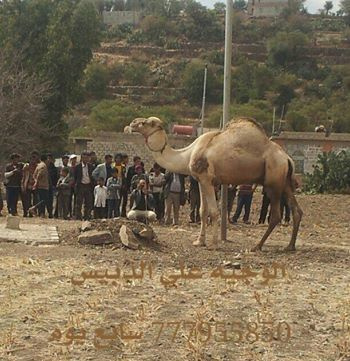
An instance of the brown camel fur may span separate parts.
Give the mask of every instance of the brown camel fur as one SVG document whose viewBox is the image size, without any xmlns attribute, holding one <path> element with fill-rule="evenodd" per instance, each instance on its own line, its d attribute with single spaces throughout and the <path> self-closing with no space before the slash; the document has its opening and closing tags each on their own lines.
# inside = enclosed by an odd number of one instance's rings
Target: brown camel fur
<svg viewBox="0 0 350 361">
<path fill-rule="evenodd" d="M 206 221 L 209 214 L 213 227 L 213 236 L 212 241 L 207 243 L 208 248 L 215 249 L 218 244 L 218 218 L 219 214 L 214 189 L 214 184 L 259 184 L 264 186 L 271 203 L 271 214 L 268 228 L 260 241 L 252 250 L 261 250 L 264 243 L 281 218 L 280 211 L 280 199 L 283 192 L 286 194 L 293 217 L 293 229 L 290 242 L 286 250 L 294 251 L 298 230 L 303 213 L 294 196 L 295 184 L 294 165 L 292 160 L 279 145 L 269 140 L 262 126 L 252 118 L 239 118 L 231 121 L 223 131 L 214 131 L 203 134 L 187 147 L 182 149 L 173 149 L 168 144 L 168 139 L 161 120 L 154 117 L 147 118 L 136 118 L 130 125 L 128 131 L 141 133 L 145 138 L 146 144 L 158 164 L 172 172 L 194 176 L 199 182 L 201 197 L 201 228 L 199 238 L 192 244 L 197 245 L 206 245 Z"/>
</svg>

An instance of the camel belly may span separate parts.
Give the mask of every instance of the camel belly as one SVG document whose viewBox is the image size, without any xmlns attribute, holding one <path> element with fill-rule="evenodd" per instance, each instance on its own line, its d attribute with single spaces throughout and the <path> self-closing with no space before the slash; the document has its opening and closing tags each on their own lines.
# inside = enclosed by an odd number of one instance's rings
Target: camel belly
<svg viewBox="0 0 350 361">
<path fill-rule="evenodd" d="M 261 184 L 264 182 L 265 168 L 265 164 L 264 159 L 260 156 L 253 155 L 246 153 L 239 152 L 241 154 L 231 154 L 221 157 L 222 161 L 216 161 L 212 163 L 214 168 L 215 182 L 223 184 L 232 184 L 236 185 L 250 183 L 256 183 Z"/>
</svg>

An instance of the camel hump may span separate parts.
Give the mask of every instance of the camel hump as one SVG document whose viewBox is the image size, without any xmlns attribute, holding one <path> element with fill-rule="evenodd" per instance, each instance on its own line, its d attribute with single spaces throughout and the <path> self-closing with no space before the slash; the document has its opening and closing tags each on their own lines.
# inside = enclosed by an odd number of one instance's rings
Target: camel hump
<svg viewBox="0 0 350 361">
<path fill-rule="evenodd" d="M 239 117 L 233 119 L 227 124 L 226 129 L 233 127 L 234 127 L 238 124 L 244 123 L 248 123 L 252 124 L 256 127 L 265 135 L 266 135 L 266 133 L 262 125 L 257 121 L 253 118 L 247 117 Z"/>
</svg>

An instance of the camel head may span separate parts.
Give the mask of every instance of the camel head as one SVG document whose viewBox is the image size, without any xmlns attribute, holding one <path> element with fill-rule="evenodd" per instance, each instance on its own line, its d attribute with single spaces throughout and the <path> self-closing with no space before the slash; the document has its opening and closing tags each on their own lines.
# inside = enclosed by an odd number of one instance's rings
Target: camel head
<svg viewBox="0 0 350 361">
<path fill-rule="evenodd" d="M 140 133 L 141 134 L 147 138 L 153 133 L 159 129 L 163 130 L 163 122 L 158 118 L 154 117 L 150 117 L 148 118 L 137 118 L 132 121 L 129 126 L 129 131 L 134 132 Z"/>
</svg>

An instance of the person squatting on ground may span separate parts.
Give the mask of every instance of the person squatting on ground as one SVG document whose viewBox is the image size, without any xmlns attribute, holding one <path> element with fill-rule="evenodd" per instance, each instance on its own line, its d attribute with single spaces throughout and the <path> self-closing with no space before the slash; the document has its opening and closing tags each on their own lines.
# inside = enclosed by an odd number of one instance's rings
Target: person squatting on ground
<svg viewBox="0 0 350 361">
<path fill-rule="evenodd" d="M 164 212 L 165 206 L 164 199 L 163 190 L 165 183 L 165 175 L 161 171 L 160 167 L 156 162 L 153 166 L 152 171 L 149 176 L 149 182 L 152 195 L 154 200 L 154 204 L 155 212 L 157 216 L 157 220 L 162 223 L 164 219 Z"/>
<path fill-rule="evenodd" d="M 131 210 L 127 213 L 127 218 L 131 220 L 135 220 L 145 222 L 149 221 L 150 222 L 154 222 L 156 219 L 156 213 L 153 211 L 154 207 L 154 203 L 152 194 L 150 194 L 147 188 L 147 184 L 145 180 L 141 179 L 138 184 L 137 188 L 132 192 L 131 197 L 132 202 L 133 206 Z"/>
<path fill-rule="evenodd" d="M 94 189 L 94 217 L 95 219 L 99 219 L 106 218 L 106 211 L 107 191 L 107 187 L 103 184 L 105 184 L 105 180 L 103 177 L 99 177 L 101 178 L 98 178 L 97 184 Z"/>
<path fill-rule="evenodd" d="M 121 201 L 120 193 L 122 185 L 122 180 L 119 176 L 119 171 L 117 168 L 113 168 L 112 176 L 107 180 L 107 218 L 115 218 L 120 217 L 120 199 Z"/>
<path fill-rule="evenodd" d="M 71 179 L 68 167 L 63 167 L 60 171 L 60 177 L 57 183 L 56 190 L 57 188 L 57 207 L 58 217 L 67 220 L 68 218 L 71 189 Z"/>
<path fill-rule="evenodd" d="M 256 188 L 256 185 L 246 184 L 244 184 L 239 186 L 238 190 L 238 194 L 237 207 L 235 213 L 232 218 L 231 223 L 237 223 L 238 220 L 241 214 L 243 208 L 244 206 L 244 214 L 243 219 L 244 223 L 249 224 L 249 218 L 250 212 L 253 196 L 253 194 Z"/>
<path fill-rule="evenodd" d="M 165 177 L 166 184 L 164 188 L 165 208 L 165 223 L 170 226 L 171 222 L 171 211 L 173 207 L 173 225 L 179 225 L 179 214 L 180 206 L 185 204 L 185 196 L 184 175 L 179 174 L 170 172 L 166 172 Z"/>
</svg>

